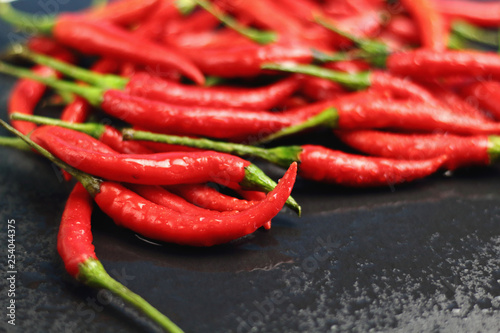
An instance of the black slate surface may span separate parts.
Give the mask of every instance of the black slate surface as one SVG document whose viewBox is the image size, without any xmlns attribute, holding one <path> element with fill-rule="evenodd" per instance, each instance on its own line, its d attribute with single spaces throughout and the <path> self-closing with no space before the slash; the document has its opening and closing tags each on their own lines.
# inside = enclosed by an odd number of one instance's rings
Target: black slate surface
<svg viewBox="0 0 500 333">
<path fill-rule="evenodd" d="M 356 190 L 299 181 L 292 194 L 303 206 L 304 216 L 299 219 L 286 209 L 276 218 L 270 231 L 261 231 L 228 245 L 205 249 L 150 244 L 128 231 L 118 228 L 98 210 L 94 213 L 93 223 L 96 251 L 108 272 L 150 302 L 188 332 L 500 332 L 500 169 L 495 166 L 487 168 L 470 168 L 448 175 L 440 174 L 408 185 L 368 190 Z M 67 274 L 56 251 L 56 238 L 59 220 L 71 185 L 61 181 L 55 169 L 39 156 L 0 147 L 0 241 L 3 260 L 0 297 L 0 332 L 158 332 L 158 328 L 107 293 L 82 286 Z M 7 221 L 16 220 L 16 249 L 15 327 L 7 323 L 8 304 Z M 6 120 L 6 99 L 15 80 L 0 75 L 0 117 Z M 69 1 L 65 6 L 55 1 L 59 11 L 84 7 L 86 2 Z M 8 45 L 10 28 L 0 23 L 0 43 Z M 40 11 L 40 3 L 22 1 L 21 8 Z M 263 165 L 264 169 L 276 179 L 282 174 L 281 170 Z M 311 140 L 331 140 L 327 133 L 322 133 Z"/>
</svg>

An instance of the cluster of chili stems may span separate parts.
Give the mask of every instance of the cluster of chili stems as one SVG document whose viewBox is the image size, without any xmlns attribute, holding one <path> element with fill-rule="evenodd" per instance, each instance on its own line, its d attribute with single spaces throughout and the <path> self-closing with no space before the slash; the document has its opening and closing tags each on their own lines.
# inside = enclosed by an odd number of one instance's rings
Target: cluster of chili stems
<svg viewBox="0 0 500 333">
<path fill-rule="evenodd" d="M 168 331 L 181 331 L 178 327 L 136 295 L 109 277 L 95 256 L 90 231 L 91 197 L 116 223 L 150 238 L 186 245 L 205 246 L 224 243 L 246 235 L 261 227 L 270 228 L 270 221 L 286 203 L 300 214 L 300 208 L 290 195 L 297 171 L 302 178 L 345 186 L 390 186 L 426 177 L 441 169 L 451 170 L 470 165 L 488 165 L 498 157 L 500 108 L 493 100 L 500 88 L 500 58 L 495 53 L 473 50 L 474 45 L 499 46 L 490 28 L 500 26 L 500 12 L 493 3 L 470 3 L 456 0 L 344 1 L 284 0 L 212 1 L 122 0 L 80 12 L 33 20 L 6 4 L 0 4 L 0 17 L 21 29 L 40 32 L 27 41 L 19 55 L 37 64 L 28 70 L 0 62 L 0 72 L 21 77 L 11 93 L 8 110 L 13 128 L 7 127 L 20 138 L 2 138 L 1 144 L 34 149 L 58 164 L 66 175 L 79 181 L 68 200 L 59 230 L 58 249 L 69 273 L 90 285 L 110 289 L 140 309 Z M 326 126 L 350 148 L 348 152 L 331 147 L 308 144 L 272 147 L 272 140 L 319 126 Z M 263 159 L 288 169 L 278 186 L 253 164 L 235 155 Z M 33 115 L 48 87 L 55 91 L 48 103 L 66 103 L 59 120 Z M 238 193 L 239 197 L 222 193 L 206 183 L 216 183 Z M 85 61 L 83 54 L 93 56 L 90 69 L 76 66 Z M 122 126 L 101 125 L 104 119 Z"/>
</svg>

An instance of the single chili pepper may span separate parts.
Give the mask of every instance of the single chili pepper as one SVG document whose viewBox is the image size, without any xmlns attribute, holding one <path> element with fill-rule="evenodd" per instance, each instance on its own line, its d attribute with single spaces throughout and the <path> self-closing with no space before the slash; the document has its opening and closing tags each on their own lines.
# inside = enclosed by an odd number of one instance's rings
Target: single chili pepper
<svg viewBox="0 0 500 333">
<path fill-rule="evenodd" d="M 480 26 L 489 27 L 498 27 L 500 24 L 500 4 L 496 2 L 458 1 L 454 0 L 440 0 L 434 2 L 434 5 L 441 14 L 450 19 L 460 19 Z"/>
<path fill-rule="evenodd" d="M 60 60 L 67 63 L 74 63 L 75 59 L 72 53 L 67 49 L 52 39 L 44 36 L 33 36 L 28 39 L 26 44 L 26 48 L 33 52 L 53 57 L 56 57 Z"/>
<path fill-rule="evenodd" d="M 1 124 L 14 134 L 20 137 L 31 146 L 58 166 L 63 168 L 74 176 L 87 190 L 94 198 L 94 200 L 104 213 L 111 217 L 117 225 L 125 227 L 147 237 L 157 240 L 184 245 L 197 246 L 210 246 L 225 243 L 252 233 L 261 226 L 278 214 L 289 197 L 294 184 L 297 170 L 297 163 L 292 163 L 278 185 L 267 195 L 266 199 L 244 211 L 231 214 L 223 213 L 217 216 L 212 213 L 206 216 L 181 214 L 165 207 L 153 203 L 141 197 L 118 183 L 110 181 L 104 181 L 79 171 L 66 164 L 38 145 L 11 127 L 1 119 Z"/>
<path fill-rule="evenodd" d="M 73 48 L 83 53 L 121 59 L 151 67 L 156 69 L 157 66 L 176 69 L 198 84 L 204 84 L 204 76 L 193 63 L 173 49 L 168 48 L 137 37 L 131 33 L 105 22 L 83 19 L 75 15 L 66 14 L 58 16 L 54 19 L 38 20 L 29 19 L 27 14 L 19 12 L 4 2 L 0 8 L 0 17 L 15 26 L 21 25 L 25 22 L 29 22 L 29 27 L 46 34 L 52 34 L 56 40 L 62 44 Z M 33 22 L 41 23 L 35 26 Z"/>
<path fill-rule="evenodd" d="M 20 79 L 13 88 L 8 101 L 8 114 L 10 115 L 15 112 L 26 114 L 33 114 L 36 106 L 46 90 L 46 86 L 44 84 L 28 79 Z M 23 134 L 27 134 L 36 128 L 35 124 L 29 122 L 19 121 L 12 121 L 12 125 Z M 43 66 L 37 66 L 31 70 L 38 75 L 45 76 L 56 76 L 56 71 L 51 68 Z"/>
<path fill-rule="evenodd" d="M 441 51 L 446 50 L 447 32 L 444 27 L 445 26 L 441 15 L 437 10 L 435 1 L 429 0 L 401 0 L 403 7 L 408 11 L 410 15 L 415 21 L 419 30 L 421 38 L 421 45 L 426 48 L 437 51 Z"/>
<path fill-rule="evenodd" d="M 204 73 L 211 75 L 222 77 L 254 77 L 262 74 L 262 64 L 270 62 L 283 62 L 310 63 L 314 59 L 314 55 L 310 47 L 302 44 L 297 44 L 274 43 L 266 45 L 253 45 L 245 47 L 242 46 L 229 49 L 227 48 L 218 48 L 186 49 L 178 50 L 194 62 L 197 67 Z M 203 53 L 203 57 L 198 56 Z"/>
<path fill-rule="evenodd" d="M 296 65 L 268 63 L 262 66 L 263 69 L 269 69 L 295 73 L 300 73 L 330 80 L 336 82 L 349 89 L 356 90 L 361 90 L 369 88 L 374 91 L 378 91 L 390 94 L 397 98 L 410 99 L 425 102 L 432 105 L 438 104 L 434 96 L 423 87 L 409 80 L 400 78 L 385 72 L 379 71 L 364 71 L 357 73 L 347 73 L 340 71 L 331 70 L 326 68 L 313 65 Z"/>
<path fill-rule="evenodd" d="M 454 170 L 460 167 L 476 165 L 482 166 L 491 164 L 495 162 L 499 159 L 500 140 L 498 136 L 475 135 L 471 136 L 462 136 L 445 133 L 414 134 L 396 133 L 368 130 L 361 130 L 359 131 L 338 131 L 336 133 L 344 143 L 359 151 L 372 155 L 385 157 L 386 158 L 419 160 L 420 159 L 427 159 L 443 155 L 448 156 L 445 165 L 449 170 Z"/>
<path fill-rule="evenodd" d="M 497 100 L 498 93 L 500 92 L 500 82 L 496 81 L 479 81 L 466 85 L 460 89 L 460 95 L 468 102 L 472 105 L 480 108 L 484 110 L 492 116 L 496 121 L 500 120 L 500 105 L 498 105 Z"/>
<path fill-rule="evenodd" d="M 301 77 L 301 93 L 313 100 L 316 101 L 330 100 L 346 94 L 348 91 L 339 84 L 330 80 L 326 79 L 310 76 L 305 75 Z"/>
<path fill-rule="evenodd" d="M 283 146 L 268 149 L 231 143 L 214 141 L 206 139 L 196 139 L 163 135 L 152 133 L 133 131 L 128 129 L 124 131 L 124 137 L 142 140 L 150 139 L 158 142 L 184 144 L 189 146 L 214 150 L 245 156 L 257 157 L 281 166 L 286 166 L 293 162 L 299 162 L 299 175 L 304 178 L 320 182 L 332 183 L 346 186 L 361 187 L 380 186 L 398 184 L 429 176 L 440 168 L 446 160 L 446 156 L 441 156 L 425 160 L 400 160 L 361 156 L 342 152 L 315 145 L 289 146 Z"/>
<path fill-rule="evenodd" d="M 467 100 L 456 93 L 453 90 L 438 83 L 427 83 L 426 86 L 432 91 L 434 96 L 453 112 L 459 115 L 463 114 L 464 115 L 475 118 L 479 120 L 487 122 L 491 122 L 491 118 L 489 118 L 486 114 L 476 107 L 467 102 Z"/>
<path fill-rule="evenodd" d="M 173 192 L 199 207 L 206 209 L 217 211 L 230 211 L 234 210 L 239 211 L 244 210 L 256 204 L 258 202 L 239 199 L 222 193 L 218 191 L 214 188 L 206 184 L 182 184 L 178 185 L 168 186 L 168 189 Z M 263 194 L 265 199 L 265 193 L 257 192 Z"/>
<path fill-rule="evenodd" d="M 57 245 L 58 251 L 62 259 L 69 274 L 81 282 L 91 287 L 106 289 L 117 295 L 127 302 L 134 306 L 158 324 L 168 332 L 182 332 L 182 330 L 141 297 L 134 293 L 110 276 L 105 270 L 95 253 L 94 247 L 92 243 L 91 224 L 91 216 L 93 208 L 92 198 L 84 187 L 78 182 L 67 200 L 59 229 L 57 240 Z"/>
<path fill-rule="evenodd" d="M 25 51 L 24 55 L 35 62 L 53 67 L 62 73 L 102 88 L 123 90 L 131 95 L 174 104 L 219 107 L 233 107 L 237 108 L 263 110 L 272 108 L 296 91 L 299 87 L 300 81 L 294 76 L 263 87 L 251 88 L 217 87 L 204 87 L 182 84 L 143 72 L 135 73 L 129 78 L 111 75 L 103 75 L 61 62 L 51 58 Z"/>
<path fill-rule="evenodd" d="M 184 183 L 194 183 L 215 182 L 227 187 L 261 190 L 269 192 L 276 184 L 256 166 L 247 161 L 232 155 L 205 151 L 197 152 L 180 152 L 149 154 L 119 154 L 101 142 L 83 133 L 55 126 L 45 126 L 34 131 L 30 136 L 32 140 L 41 145 L 63 161 L 78 169 L 96 176 L 116 181 L 138 184 L 151 185 L 168 185 Z M 293 198 L 289 198 L 286 203 L 300 215 L 300 207 Z"/>
<path fill-rule="evenodd" d="M 98 21 L 105 21 L 116 25 L 127 26 L 141 22 L 145 18 L 153 11 L 155 11 L 159 5 L 160 1 L 156 0 L 123 0 L 111 2 L 105 5 L 83 11 L 80 15 L 84 16 L 86 19 L 90 19 Z"/>
<path fill-rule="evenodd" d="M 127 187 L 144 198 L 154 203 L 168 208 L 180 213 L 191 215 L 210 214 L 210 208 L 204 209 L 188 201 L 182 197 L 161 186 L 154 185 L 149 185 L 129 184 Z"/>
<path fill-rule="evenodd" d="M 471 50 L 456 51 L 452 50 L 437 52 L 430 50 L 419 49 L 410 51 L 393 53 L 387 59 L 387 68 L 392 74 L 404 77 L 408 76 L 418 78 L 426 78 L 430 77 L 435 78 L 451 76 L 484 77 L 482 78 L 496 79 L 500 79 L 500 56 L 492 52 L 486 52 Z"/>
</svg>

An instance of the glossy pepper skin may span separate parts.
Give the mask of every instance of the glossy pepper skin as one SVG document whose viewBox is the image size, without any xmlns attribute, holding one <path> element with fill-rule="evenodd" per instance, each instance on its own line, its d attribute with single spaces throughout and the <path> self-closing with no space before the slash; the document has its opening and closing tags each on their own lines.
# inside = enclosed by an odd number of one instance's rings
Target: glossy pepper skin
<svg viewBox="0 0 500 333">
<path fill-rule="evenodd" d="M 273 43 L 264 46 L 258 45 L 242 46 L 229 49 L 225 48 L 221 48 L 185 49 L 181 51 L 205 74 L 228 78 L 237 77 L 255 77 L 262 73 L 261 65 L 265 63 L 276 62 L 283 62 L 310 63 L 313 59 L 311 48 L 300 43 Z M 201 52 L 204 56 L 200 57 Z"/>
<path fill-rule="evenodd" d="M 229 242 L 251 233 L 266 223 L 280 211 L 291 192 L 295 180 L 296 170 L 296 164 L 293 164 L 278 184 L 275 189 L 268 194 L 265 200 L 254 206 L 244 211 L 232 214 L 222 213 L 218 217 L 211 213 L 207 216 L 200 215 L 194 216 L 187 216 L 153 203 L 128 190 L 118 183 L 108 182 L 103 182 L 100 187 L 100 192 L 95 196 L 94 200 L 103 211 L 114 220 L 117 225 L 125 227 L 152 239 L 184 245 L 197 246 L 210 246 Z"/>
<path fill-rule="evenodd" d="M 240 211 L 248 208 L 256 204 L 256 201 L 250 200 L 244 200 L 229 196 L 218 191 L 216 189 L 205 184 L 182 184 L 178 185 L 167 187 L 173 192 L 179 195 L 195 205 L 208 209 L 218 211 L 232 211 L 230 210 Z M 257 192 L 265 196 L 262 192 Z M 259 200 L 263 200 L 262 196 Z"/>
<path fill-rule="evenodd" d="M 361 131 L 340 131 L 336 133 L 344 143 L 359 151 L 372 155 L 395 159 L 417 160 L 428 159 L 444 155 L 447 157 L 444 166 L 450 170 L 454 170 L 460 167 L 475 165 L 489 165 L 492 159 L 488 150 L 491 144 L 488 136 L 484 135 L 464 136 L 449 134 L 430 133 L 428 134 L 412 134 L 396 133 L 368 130 Z"/>
<path fill-rule="evenodd" d="M 66 203 L 61 221 L 57 238 L 57 248 L 60 255 L 69 274 L 76 278 L 79 273 L 79 265 L 91 258 L 97 260 L 94 247 L 92 243 L 91 218 L 93 207 L 93 202 L 92 198 L 84 187 L 79 183 L 77 183 L 71 193 Z"/>
<path fill-rule="evenodd" d="M 117 90 L 109 90 L 104 93 L 101 107 L 106 113 L 136 126 L 160 133 L 171 132 L 192 135 L 201 135 L 218 138 L 244 137 L 268 134 L 287 126 L 303 121 L 316 112 L 313 111 L 302 111 L 298 110 L 281 113 L 235 109 L 231 108 L 220 108 L 189 106 L 184 106 L 159 102 L 127 94 Z"/>
<path fill-rule="evenodd" d="M 221 107 L 238 108 L 250 110 L 264 110 L 269 109 L 277 105 L 297 90 L 300 85 L 299 79 L 293 76 L 262 87 L 252 88 L 218 87 L 203 87 L 183 84 L 168 80 L 142 72 L 134 75 L 125 87 L 125 91 L 131 95 L 164 102 L 181 105 Z"/>
<path fill-rule="evenodd" d="M 401 0 L 403 6 L 408 11 L 415 21 L 420 33 L 422 47 L 437 51 L 444 51 L 447 47 L 447 34 L 442 17 L 436 8 L 435 1 L 431 0 Z"/>
<path fill-rule="evenodd" d="M 87 19 L 90 19 L 98 21 L 103 21 L 122 26 L 126 26 L 140 22 L 159 6 L 160 1 L 156 0 L 124 0 L 120 1 L 116 1 L 109 3 L 102 7 L 90 9 L 81 14 Z"/>
<path fill-rule="evenodd" d="M 438 170 L 442 165 L 446 158 L 445 156 L 438 157 L 433 159 L 423 160 L 400 160 L 370 157 L 355 155 L 329 149 L 321 146 L 309 145 L 302 145 L 302 151 L 299 156 L 300 162 L 299 175 L 304 178 L 320 182 L 332 183 L 344 186 L 355 187 L 370 187 L 399 184 L 405 182 L 409 182 L 429 176 Z"/>
<path fill-rule="evenodd" d="M 36 136 L 30 136 L 33 140 L 70 165 L 84 172 L 107 179 L 122 182 L 151 185 L 167 185 L 183 183 L 200 183 L 213 181 L 226 185 L 233 185 L 242 181 L 245 177 L 245 168 L 251 164 L 243 159 L 231 155 L 211 152 L 180 153 L 132 154 L 103 153 L 104 148 L 90 149 L 80 147 L 82 143 L 77 146 L 56 135 L 50 133 L 50 127 L 47 127 L 45 132 Z M 98 147 L 106 146 L 95 139 L 87 136 L 86 141 L 91 142 L 88 146 Z"/>
<path fill-rule="evenodd" d="M 496 120 L 500 120 L 500 105 L 498 102 L 498 98 L 500 91 L 500 82 L 496 81 L 479 81 L 463 86 L 459 91 L 461 96 L 473 106 L 478 107 L 488 113 Z"/>
<path fill-rule="evenodd" d="M 407 76 L 418 78 L 426 78 L 431 77 L 436 78 L 454 76 L 483 77 L 487 77 L 491 79 L 500 79 L 500 56 L 492 52 L 484 52 L 469 50 L 455 51 L 451 50 L 440 52 L 436 52 L 431 50 L 417 49 L 417 50 L 394 53 L 387 58 L 387 68 L 392 74 L 404 77 Z"/>
<path fill-rule="evenodd" d="M 46 86 L 44 84 L 28 79 L 20 79 L 16 84 L 10 94 L 8 102 L 8 115 L 17 112 L 25 114 L 33 114 L 36 107 L 46 90 Z M 12 121 L 12 125 L 23 134 L 28 134 L 38 126 L 34 123 L 23 121 Z M 33 72 L 39 75 L 48 77 L 57 75 L 55 71 L 51 68 L 43 66 L 36 66 L 33 70 Z"/>
<path fill-rule="evenodd" d="M 468 1 L 446 0 L 435 1 L 435 5 L 438 11 L 443 15 L 451 19 L 461 19 L 476 25 L 487 27 L 497 27 L 500 23 L 500 5 L 497 1 L 486 2 Z"/>
<path fill-rule="evenodd" d="M 112 25 L 91 20 L 86 20 L 70 15 L 66 15 L 58 17 L 53 30 L 53 34 L 56 40 L 67 46 L 71 47 L 86 54 L 97 55 L 114 58 L 120 58 L 132 62 L 148 66 L 153 70 L 160 68 L 175 69 L 179 71 L 187 77 L 199 84 L 204 84 L 204 79 L 203 75 L 200 71 L 193 63 L 173 49 L 134 36 L 133 34 Z"/>
</svg>

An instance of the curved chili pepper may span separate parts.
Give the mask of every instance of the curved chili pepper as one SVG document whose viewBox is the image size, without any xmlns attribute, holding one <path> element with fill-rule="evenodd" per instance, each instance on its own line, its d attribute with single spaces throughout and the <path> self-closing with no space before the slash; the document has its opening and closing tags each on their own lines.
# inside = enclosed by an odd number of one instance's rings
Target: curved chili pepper
<svg viewBox="0 0 500 333">
<path fill-rule="evenodd" d="M 239 211 L 244 210 L 256 204 L 256 201 L 243 200 L 221 193 L 214 188 L 205 184 L 183 184 L 179 185 L 169 186 L 168 189 L 179 195 L 188 201 L 200 207 L 211 210 L 218 211 L 229 211 L 234 210 Z M 257 192 L 262 194 L 265 196 L 262 192 Z"/>
<path fill-rule="evenodd" d="M 387 67 L 389 71 L 395 75 L 404 77 L 408 76 L 412 77 L 421 78 L 431 77 L 435 78 L 451 76 L 455 76 L 482 77 L 492 79 L 500 79 L 500 55 L 490 52 L 485 52 L 470 50 L 457 51 L 451 50 L 439 52 L 435 52 L 431 50 L 418 49 L 411 51 L 393 53 L 387 59 Z"/>
<path fill-rule="evenodd" d="M 142 298 L 109 276 L 95 254 L 92 238 L 91 230 L 92 198 L 81 184 L 77 183 L 67 200 L 59 229 L 57 240 L 57 248 L 60 255 L 69 274 L 90 287 L 101 288 L 109 290 L 140 310 L 166 330 L 173 333 L 181 333 L 182 330 Z"/>
<path fill-rule="evenodd" d="M 26 114 L 33 114 L 36 106 L 46 90 L 46 86 L 44 84 L 28 79 L 20 79 L 16 84 L 13 89 L 8 100 L 8 107 L 7 111 L 9 115 L 15 112 Z M 23 134 L 27 134 L 36 128 L 36 125 L 32 123 L 23 121 L 12 121 L 12 125 Z M 34 73 L 45 77 L 54 76 L 56 75 L 56 71 L 51 68 L 43 66 L 37 66 L 32 69 Z"/>
<path fill-rule="evenodd" d="M 391 185 L 408 182 L 428 176 L 437 171 L 447 159 L 445 155 L 425 160 L 401 160 L 362 156 L 343 152 L 316 145 L 288 146 L 277 147 L 268 149 L 225 142 L 218 142 L 205 139 L 196 139 L 125 130 L 123 135 L 127 138 L 132 138 L 142 140 L 150 139 L 159 142 L 182 144 L 189 146 L 225 152 L 233 154 L 257 157 L 281 166 L 286 166 L 293 162 L 299 163 L 299 175 L 304 178 L 315 181 L 355 187 L 365 187 Z"/>
<path fill-rule="evenodd" d="M 206 151 L 198 152 L 180 152 L 149 154 L 118 154 L 101 142 L 85 134 L 68 129 L 50 126 L 46 126 L 34 131 L 31 135 L 31 139 L 71 166 L 84 172 L 111 180 L 136 184 L 153 185 L 168 185 L 184 183 L 196 183 L 215 182 L 227 187 L 262 190 L 268 192 L 274 187 L 274 182 L 262 172 L 259 168 L 247 161 L 232 155 Z M 289 206 L 300 214 L 300 206 L 291 198 L 286 202 Z M 61 135 L 56 135 L 52 133 L 64 133 Z"/>
<path fill-rule="evenodd" d="M 439 0 L 434 3 L 437 10 L 443 15 L 451 19 L 461 19 L 471 23 L 486 27 L 498 27 L 500 24 L 500 4 L 494 1 L 488 2 L 445 0 Z"/>
<path fill-rule="evenodd" d="M 51 33 L 57 41 L 64 45 L 71 47 L 85 54 L 97 55 L 114 58 L 119 58 L 124 60 L 149 66 L 153 69 L 165 67 L 176 69 L 198 84 L 204 84 L 204 76 L 192 62 L 177 52 L 167 47 L 137 37 L 125 30 L 107 23 L 83 18 L 81 16 L 68 14 L 60 15 L 53 21 L 47 20 L 36 26 L 32 22 L 40 22 L 40 20 L 26 20 L 26 15 L 16 11 L 11 7 L 2 7 L 1 18 L 14 25 L 21 25 L 26 21 L 30 22 L 30 28 L 37 28 L 46 33 Z"/>
<path fill-rule="evenodd" d="M 488 165 L 498 160 L 499 144 L 500 142 L 497 136 L 476 135 L 470 136 L 462 136 L 450 134 L 442 134 L 438 133 L 426 134 L 412 134 L 396 133 L 366 130 L 359 131 L 340 131 L 336 133 L 346 144 L 359 151 L 372 155 L 398 159 L 409 159 L 416 160 L 432 158 L 446 154 L 447 158 L 445 165 L 449 170 L 454 170 L 460 167 L 475 165 Z"/>
<path fill-rule="evenodd" d="M 294 44 L 275 43 L 262 46 L 260 45 L 242 46 L 233 48 L 189 49 L 183 49 L 179 51 L 186 55 L 203 72 L 207 74 L 222 77 L 253 77 L 262 73 L 262 64 L 270 62 L 284 62 L 309 63 L 313 60 L 314 56 L 309 46 L 301 44 Z M 198 56 L 202 53 L 203 57 Z"/>
<path fill-rule="evenodd" d="M 500 120 L 500 106 L 497 100 L 498 95 L 500 92 L 500 82 L 496 81 L 478 81 L 471 84 L 463 86 L 460 90 L 460 94 L 467 102 L 484 110 L 488 113 L 492 115 L 495 120 Z"/>
<path fill-rule="evenodd" d="M 401 0 L 402 5 L 414 19 L 420 32 L 421 43 L 423 47 L 438 51 L 446 50 L 447 46 L 447 32 L 444 28 L 444 24 L 443 19 L 439 12 L 436 9 L 435 1 L 429 0 Z"/>
<path fill-rule="evenodd" d="M 104 6 L 87 10 L 82 12 L 81 15 L 88 19 L 99 21 L 105 21 L 116 25 L 125 26 L 140 22 L 145 18 L 153 11 L 157 10 L 159 3 L 167 1 L 149 0 L 123 0 L 121 1 L 116 1 L 109 3 Z"/>
<path fill-rule="evenodd" d="M 229 242 L 249 234 L 265 224 L 280 211 L 291 192 L 295 179 L 297 166 L 294 162 L 274 190 L 269 193 L 266 199 L 244 211 L 233 213 L 221 213 L 217 216 L 213 213 L 205 215 L 184 215 L 153 203 L 128 190 L 118 183 L 108 182 L 101 183 L 100 190 L 94 199 L 101 209 L 119 225 L 135 231 L 147 237 L 162 241 L 194 246 L 210 246 Z"/>
<path fill-rule="evenodd" d="M 131 184 L 126 186 L 141 196 L 141 197 L 161 206 L 163 206 L 173 210 L 177 212 L 189 215 L 193 215 L 208 214 L 210 209 L 210 208 L 205 209 L 198 206 L 186 200 L 179 195 L 175 194 L 161 186 L 142 185 L 136 184 Z"/>
</svg>

